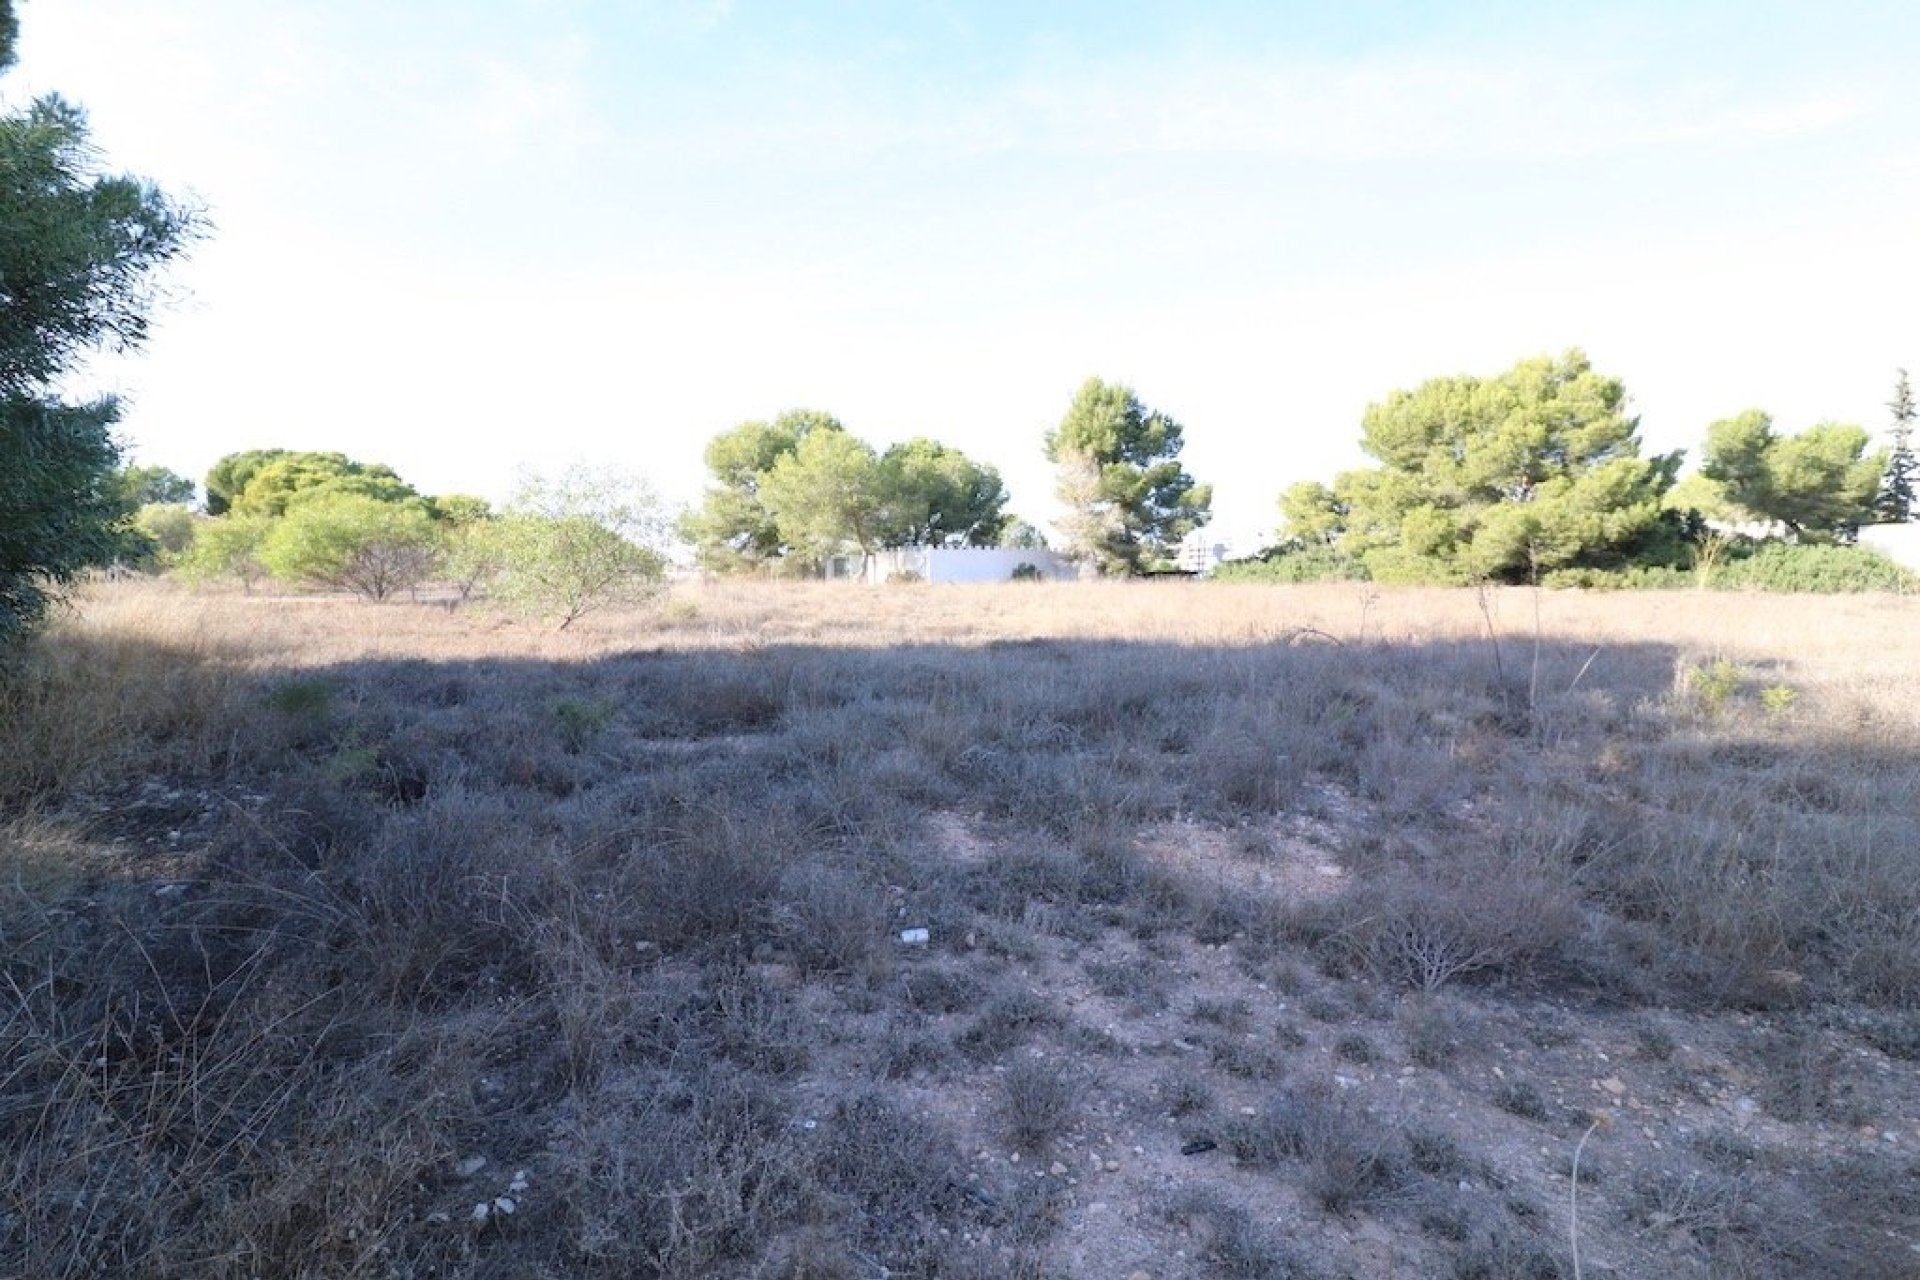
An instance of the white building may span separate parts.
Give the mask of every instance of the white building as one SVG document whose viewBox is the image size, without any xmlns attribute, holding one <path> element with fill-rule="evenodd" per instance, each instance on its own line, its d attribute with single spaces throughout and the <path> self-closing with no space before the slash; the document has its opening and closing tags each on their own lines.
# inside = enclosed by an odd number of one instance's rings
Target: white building
<svg viewBox="0 0 1920 1280">
<path fill-rule="evenodd" d="M 1175 563 L 1183 573 L 1206 574 L 1228 557 L 1229 549 L 1226 543 L 1213 537 L 1207 527 L 1191 531 L 1181 541 L 1176 552 Z"/>
<path fill-rule="evenodd" d="M 1013 580 L 1022 566 L 1029 566 L 1043 579 L 1060 581 L 1076 579 L 1077 569 L 1057 553 L 1045 549 L 900 547 L 883 550 L 871 556 L 837 556 L 825 566 L 829 579 L 859 579 L 875 584 L 893 581 L 918 581 L 941 584 L 968 583 L 999 583 Z"/>
<path fill-rule="evenodd" d="M 1920 523 L 1906 523 L 1863 526 L 1858 532 L 1858 545 L 1876 552 L 1910 569 L 1920 571 Z"/>
</svg>

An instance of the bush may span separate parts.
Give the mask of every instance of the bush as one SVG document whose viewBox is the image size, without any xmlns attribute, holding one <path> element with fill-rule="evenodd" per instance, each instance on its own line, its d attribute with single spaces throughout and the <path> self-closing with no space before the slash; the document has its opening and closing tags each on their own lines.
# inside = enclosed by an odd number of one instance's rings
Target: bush
<svg viewBox="0 0 1920 1280">
<path fill-rule="evenodd" d="M 1363 561 L 1330 548 L 1317 546 L 1289 548 L 1266 552 L 1258 558 L 1226 562 L 1216 567 L 1211 577 L 1218 581 L 1255 582 L 1290 584 L 1342 581 L 1368 581 L 1371 575 Z"/>
<path fill-rule="evenodd" d="M 1637 566 L 1615 569 L 1572 568 L 1552 571 L 1541 578 L 1546 587 L 1612 590 L 1672 590 L 1702 588 L 1722 590 L 1753 590 L 1789 593 L 1910 592 L 1920 589 L 1920 576 L 1877 553 L 1860 547 L 1751 541 L 1742 539 L 1731 544 L 1715 565 L 1688 569 L 1660 566 Z"/>
<path fill-rule="evenodd" d="M 228 515 L 207 520 L 198 529 L 190 545 L 175 564 L 176 571 L 190 582 L 199 584 L 222 578 L 236 578 L 249 593 L 255 584 L 268 574 L 260 554 L 274 522 L 265 516 Z"/>
<path fill-rule="evenodd" d="M 268 533 L 259 550 L 260 561 L 279 579 L 352 592 L 378 602 L 418 585 L 434 568 L 439 536 L 425 510 L 413 502 L 389 502 L 361 495 L 331 494 L 296 503 Z"/>
<path fill-rule="evenodd" d="M 1875 552 L 1858 547 L 1823 545 L 1793 545 L 1774 543 L 1761 546 L 1752 556 L 1729 563 L 1711 581 L 1715 588 L 1814 593 L 1833 593 L 1879 591 L 1910 592 L 1920 588 L 1920 576 Z"/>
<path fill-rule="evenodd" d="M 611 605 L 638 603 L 659 593 L 667 562 L 655 547 L 664 543 L 667 527 L 653 492 L 638 479 L 574 468 L 555 478 L 525 477 L 505 518 L 473 531 L 487 543 L 498 567 L 492 590 L 499 599 L 533 613 L 557 619 L 561 631 L 586 614 Z"/>
</svg>

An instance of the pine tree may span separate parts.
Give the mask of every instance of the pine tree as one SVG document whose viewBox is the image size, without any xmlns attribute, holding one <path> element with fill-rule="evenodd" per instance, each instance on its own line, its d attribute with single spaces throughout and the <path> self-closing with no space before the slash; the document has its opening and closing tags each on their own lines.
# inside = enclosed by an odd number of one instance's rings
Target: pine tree
<svg viewBox="0 0 1920 1280">
<path fill-rule="evenodd" d="M 1898 373 L 1894 397 L 1888 404 L 1892 414 L 1891 444 L 1880 493 L 1875 503 L 1875 511 L 1885 522 L 1904 523 L 1912 519 L 1915 494 L 1916 473 L 1920 471 L 1912 448 L 1912 436 L 1917 415 L 1907 371 L 1901 368 Z"/>
</svg>

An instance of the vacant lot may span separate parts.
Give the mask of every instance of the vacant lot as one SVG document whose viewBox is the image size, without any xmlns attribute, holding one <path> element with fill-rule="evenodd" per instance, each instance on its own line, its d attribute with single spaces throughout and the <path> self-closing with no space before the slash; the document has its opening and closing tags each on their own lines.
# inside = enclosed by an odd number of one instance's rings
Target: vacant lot
<svg viewBox="0 0 1920 1280">
<path fill-rule="evenodd" d="M 1282 1277 L 1912 1276 L 1920 1264 L 1920 615 L 1914 600 L 1209 588 L 1203 585 L 976 588 L 685 587 L 650 612 L 593 618 L 562 636 L 472 610 L 103 589 L 49 635 L 0 700 L 0 1274 L 205 1276 Z"/>
</svg>

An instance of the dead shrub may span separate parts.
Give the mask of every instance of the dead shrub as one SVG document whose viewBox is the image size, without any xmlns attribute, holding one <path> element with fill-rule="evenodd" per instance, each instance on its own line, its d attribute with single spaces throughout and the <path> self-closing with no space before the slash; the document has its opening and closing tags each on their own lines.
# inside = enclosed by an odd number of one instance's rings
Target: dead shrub
<svg viewBox="0 0 1920 1280">
<path fill-rule="evenodd" d="M 769 929 L 805 972 L 848 973 L 868 968 L 883 954 L 890 924 L 884 887 L 857 873 L 809 862 L 790 867 L 781 877 Z"/>
<path fill-rule="evenodd" d="M 1319 925 L 1322 951 L 1349 959 L 1383 980 L 1431 993 L 1458 981 L 1501 979 L 1518 982 L 1532 976 L 1576 945 L 1582 931 L 1578 904 L 1570 886 L 1543 867 L 1516 860 L 1493 861 L 1468 857 L 1437 865 L 1393 868 L 1355 884 L 1334 901 Z"/>
<path fill-rule="evenodd" d="M 578 1100 L 561 1128 L 562 1204 L 566 1207 L 568 1252 L 591 1266 L 666 1277 L 705 1277 L 721 1263 L 758 1255 L 807 1201 L 807 1161 L 791 1136 L 787 1107 L 773 1092 L 749 1076 L 723 1070 L 691 1076 L 645 1071 L 612 1078 Z"/>
<path fill-rule="evenodd" d="M 1000 1107 L 1010 1140 L 1022 1151 L 1039 1152 L 1071 1128 L 1079 1109 L 1080 1088 L 1060 1061 L 1028 1060 L 1011 1066 L 1000 1079 Z"/>
</svg>

